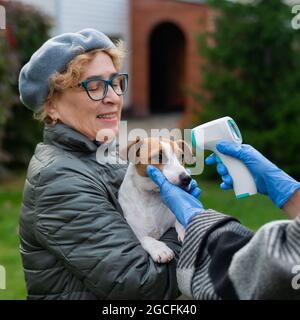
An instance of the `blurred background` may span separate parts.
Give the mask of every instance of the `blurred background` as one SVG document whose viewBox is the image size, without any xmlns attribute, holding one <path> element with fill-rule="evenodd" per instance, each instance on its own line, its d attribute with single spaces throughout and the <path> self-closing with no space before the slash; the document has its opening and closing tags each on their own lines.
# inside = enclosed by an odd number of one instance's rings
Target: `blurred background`
<svg viewBox="0 0 300 320">
<path fill-rule="evenodd" d="M 296 178 L 300 178 L 300 67 L 300 16 L 297 20 L 297 1 L 265 0 L 230 1 L 226 0 L 32 0 L 7 1 L 0 0 L 0 7 L 5 8 L 5 29 L 1 21 L 0 38 L 0 264 L 6 268 L 6 290 L 0 290 L 0 299 L 26 299 L 26 293 L 23 272 L 19 255 L 18 220 L 27 166 L 37 143 L 42 141 L 43 126 L 32 118 L 32 113 L 20 104 L 18 90 L 18 73 L 31 56 L 49 37 L 66 32 L 74 32 L 87 27 L 95 28 L 105 33 L 114 40 L 123 39 L 127 45 L 128 55 L 123 68 L 129 75 L 130 89 L 126 97 L 123 118 L 128 120 L 128 128 L 190 128 L 201 123 L 227 115 L 234 118 L 240 128 L 245 142 L 251 144 L 279 166 Z M 236 200 L 232 191 L 221 191 L 219 187 L 220 179 L 215 172 L 215 168 L 205 168 L 205 173 L 197 178 L 203 191 L 201 198 L 205 206 L 236 216 L 244 224 L 253 230 L 274 219 L 285 219 L 284 215 L 266 198 L 258 195 L 248 199 Z"/>
</svg>

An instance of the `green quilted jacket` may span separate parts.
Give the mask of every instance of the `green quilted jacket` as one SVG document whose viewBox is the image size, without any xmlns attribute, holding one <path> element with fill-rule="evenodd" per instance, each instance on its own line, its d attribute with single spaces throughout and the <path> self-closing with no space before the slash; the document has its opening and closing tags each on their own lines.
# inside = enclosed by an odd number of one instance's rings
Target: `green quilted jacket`
<svg viewBox="0 0 300 320">
<path fill-rule="evenodd" d="M 157 265 L 144 250 L 123 216 L 122 210 L 117 200 L 118 189 L 123 180 L 127 165 L 96 162 L 97 147 L 94 142 L 66 125 L 60 124 L 45 126 L 43 143 L 38 144 L 29 165 L 24 188 L 20 220 L 20 249 L 29 299 L 175 299 L 179 294 L 176 278 L 176 265 L 181 247 L 174 229 L 167 231 L 161 240 L 168 244 L 176 253 L 176 258 L 168 264 Z"/>
</svg>

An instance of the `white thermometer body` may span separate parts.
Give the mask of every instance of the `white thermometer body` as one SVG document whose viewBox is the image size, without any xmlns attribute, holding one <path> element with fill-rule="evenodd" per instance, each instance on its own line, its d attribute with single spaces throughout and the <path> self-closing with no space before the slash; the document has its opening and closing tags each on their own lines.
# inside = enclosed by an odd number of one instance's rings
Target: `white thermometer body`
<svg viewBox="0 0 300 320">
<path fill-rule="evenodd" d="M 220 153 L 216 148 L 216 144 L 222 140 L 228 140 L 238 144 L 242 144 L 242 136 L 236 124 L 232 118 L 228 117 L 224 117 L 195 127 L 192 131 L 192 141 L 193 145 L 213 152 L 218 156 L 227 168 L 229 173 L 233 180 L 233 189 L 237 198 L 243 198 L 258 193 L 254 179 L 249 170 L 244 164 L 243 162 L 235 158 Z"/>
</svg>

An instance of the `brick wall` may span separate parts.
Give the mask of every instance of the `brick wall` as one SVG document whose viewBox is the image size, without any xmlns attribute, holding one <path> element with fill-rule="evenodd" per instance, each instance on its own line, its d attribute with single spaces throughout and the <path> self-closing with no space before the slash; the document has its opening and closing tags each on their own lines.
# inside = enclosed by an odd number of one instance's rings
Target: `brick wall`
<svg viewBox="0 0 300 320">
<path fill-rule="evenodd" d="M 176 25 L 184 35 L 186 51 L 184 62 L 185 66 L 185 70 L 184 79 L 189 89 L 197 89 L 201 80 L 199 69 L 200 64 L 203 63 L 197 52 L 195 37 L 200 31 L 210 26 L 210 11 L 206 4 L 197 4 L 168 0 L 132 0 L 130 9 L 131 19 L 131 58 L 132 64 L 131 75 L 132 97 L 131 95 L 132 109 L 135 115 L 144 116 L 150 114 L 150 108 L 149 103 L 150 99 L 149 94 L 149 61 L 150 47 L 149 42 L 153 29 L 163 23 L 170 22 Z M 184 114 L 189 114 L 195 105 L 194 101 L 188 96 L 185 102 Z"/>
</svg>

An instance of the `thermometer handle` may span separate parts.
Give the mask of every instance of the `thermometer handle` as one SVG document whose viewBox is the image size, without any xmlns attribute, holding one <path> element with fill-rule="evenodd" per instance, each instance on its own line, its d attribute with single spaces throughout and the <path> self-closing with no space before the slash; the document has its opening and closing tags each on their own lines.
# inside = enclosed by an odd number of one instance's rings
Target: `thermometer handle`
<svg viewBox="0 0 300 320">
<path fill-rule="evenodd" d="M 239 160 L 230 156 L 225 155 L 219 152 L 215 148 L 214 152 L 221 160 L 224 164 L 228 170 L 229 174 L 232 178 L 233 182 L 233 189 L 237 198 L 243 198 L 257 193 L 257 188 L 253 177 L 249 170 L 242 161 Z"/>
</svg>

